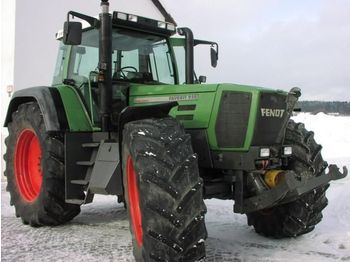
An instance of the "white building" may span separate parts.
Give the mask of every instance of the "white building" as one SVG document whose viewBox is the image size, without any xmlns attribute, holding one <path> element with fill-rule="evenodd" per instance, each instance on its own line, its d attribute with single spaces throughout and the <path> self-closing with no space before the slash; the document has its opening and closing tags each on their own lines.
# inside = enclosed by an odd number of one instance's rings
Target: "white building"
<svg viewBox="0 0 350 262">
<path fill-rule="evenodd" d="M 0 50 L 1 54 L 0 75 L 0 112 L 1 134 L 1 171 L 2 175 L 5 168 L 4 161 L 2 157 L 5 152 L 4 140 L 7 135 L 7 129 L 2 126 L 4 122 L 8 104 L 10 100 L 10 96 L 14 86 L 14 67 L 15 45 L 15 15 L 16 1 L 10 0 L 0 0 L 0 9 L 1 13 L 0 20 L 1 29 L 0 30 Z"/>
</svg>

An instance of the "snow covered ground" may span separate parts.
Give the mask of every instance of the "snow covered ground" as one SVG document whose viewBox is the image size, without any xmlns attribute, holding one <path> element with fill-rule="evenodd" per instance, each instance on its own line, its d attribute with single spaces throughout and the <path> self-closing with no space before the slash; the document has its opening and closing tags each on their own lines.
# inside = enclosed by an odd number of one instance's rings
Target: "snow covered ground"
<svg viewBox="0 0 350 262">
<path fill-rule="evenodd" d="M 245 216 L 232 213 L 232 201 L 206 200 L 208 211 L 206 221 L 209 237 L 206 243 L 207 247 L 207 261 L 323 261 L 350 261 L 350 176 L 342 180 L 333 182 L 327 193 L 329 204 L 325 210 L 322 222 L 309 234 L 293 239 L 275 240 L 262 237 L 256 234 L 251 227 L 247 226 Z M 9 196 L 5 191 L 6 182 L 2 181 L 1 223 L 1 261 L 133 261 L 130 235 L 126 218 L 126 212 L 122 205 L 117 204 L 116 197 L 97 196 L 95 202 L 82 207 L 82 213 L 70 223 L 62 226 L 52 228 L 46 227 L 34 229 L 22 224 L 20 219 L 15 218 L 14 210 L 9 204 Z M 323 145 L 323 156 L 330 163 L 350 166 L 350 117 L 329 116 L 322 114 L 314 116 L 302 113 L 293 118 L 297 121 L 305 123 L 307 129 L 315 131 L 315 139 Z"/>
</svg>

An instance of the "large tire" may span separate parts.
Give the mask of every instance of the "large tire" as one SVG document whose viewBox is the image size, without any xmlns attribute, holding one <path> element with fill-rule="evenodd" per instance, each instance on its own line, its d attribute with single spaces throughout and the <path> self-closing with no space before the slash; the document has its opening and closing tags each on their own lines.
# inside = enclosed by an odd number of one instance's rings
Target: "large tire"
<svg viewBox="0 0 350 262">
<path fill-rule="evenodd" d="M 303 195 L 295 201 L 268 209 L 247 214 L 248 224 L 254 226 L 256 232 L 263 235 L 276 238 L 293 237 L 307 233 L 313 230 L 316 224 L 320 222 L 322 218 L 322 211 L 327 205 L 328 201 L 325 195 L 326 190 L 329 184 L 317 188 Z M 313 137 L 313 132 L 308 132 L 302 123 L 296 123 L 290 120 L 286 132 L 285 144 L 293 145 L 293 155 L 288 168 L 296 173 L 298 179 L 314 177 L 323 174 L 327 166 L 321 155 L 321 151 L 322 147 L 316 143 Z"/>
<path fill-rule="evenodd" d="M 15 206 L 17 217 L 21 217 L 24 224 L 30 224 L 31 226 L 58 225 L 71 220 L 80 212 L 80 206 L 65 203 L 64 178 L 64 153 L 63 136 L 60 134 L 47 134 L 40 109 L 37 103 L 31 102 L 20 105 L 17 111 L 12 114 L 12 120 L 8 125 L 9 135 L 5 141 L 7 147 L 7 151 L 4 157 L 6 164 L 5 176 L 7 177 L 7 189 L 11 196 L 11 200 L 10 204 Z"/>
<path fill-rule="evenodd" d="M 133 250 L 136 261 L 196 261 L 206 256 L 204 242 L 207 236 L 204 218 L 206 208 L 203 200 L 202 191 L 203 182 L 199 175 L 196 156 L 193 152 L 189 135 L 185 133 L 183 127 L 175 120 L 170 118 L 150 119 L 136 121 L 126 124 L 123 133 L 122 156 L 124 191 L 130 222 L 130 228 L 133 240 Z"/>
</svg>

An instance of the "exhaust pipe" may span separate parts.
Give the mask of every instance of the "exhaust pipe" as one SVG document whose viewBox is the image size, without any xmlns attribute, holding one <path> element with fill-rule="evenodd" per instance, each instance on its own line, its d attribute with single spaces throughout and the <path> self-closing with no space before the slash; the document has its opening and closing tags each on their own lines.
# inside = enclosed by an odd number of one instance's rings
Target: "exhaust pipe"
<svg viewBox="0 0 350 262">
<path fill-rule="evenodd" d="M 112 82 L 111 73 L 112 75 L 112 56 L 111 58 L 112 50 L 112 20 L 111 15 L 109 12 L 109 4 L 108 0 L 101 0 L 101 12 L 99 15 L 100 20 L 99 43 L 99 65 L 98 86 L 100 90 L 100 105 L 101 127 L 102 131 L 106 132 L 110 130 L 111 123 Z"/>
<path fill-rule="evenodd" d="M 194 82 L 194 41 L 193 34 L 191 30 L 191 29 L 185 27 L 183 28 L 178 28 L 178 32 L 180 36 L 185 36 L 186 42 L 185 42 L 186 72 L 186 84 L 193 84 Z"/>
</svg>

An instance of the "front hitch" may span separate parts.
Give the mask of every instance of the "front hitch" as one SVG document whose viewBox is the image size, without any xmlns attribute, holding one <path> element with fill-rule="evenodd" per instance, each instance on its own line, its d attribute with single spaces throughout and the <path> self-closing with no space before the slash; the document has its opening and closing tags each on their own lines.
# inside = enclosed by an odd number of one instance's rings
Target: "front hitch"
<svg viewBox="0 0 350 262">
<path fill-rule="evenodd" d="M 291 202 L 295 200 L 304 194 L 312 190 L 322 186 L 326 186 L 330 181 L 335 180 L 341 179 L 347 176 L 348 172 L 347 168 L 344 165 L 342 174 L 336 165 L 329 165 L 328 169 L 329 169 L 328 173 L 323 173 L 322 175 L 309 179 L 304 179 L 298 180 L 294 171 L 285 171 L 281 180 L 278 185 L 270 189 L 259 192 L 257 195 L 244 199 L 239 213 L 249 213 L 255 211 L 260 210 L 274 206 Z"/>
<path fill-rule="evenodd" d="M 286 197 L 282 202 L 283 203 L 291 202 L 292 201 L 296 198 L 303 194 L 308 192 L 318 187 L 325 185 L 331 181 L 341 179 L 347 176 L 348 172 L 347 168 L 343 165 L 343 173 L 340 172 L 338 166 L 336 165 L 329 165 L 328 170 L 329 168 L 329 172 L 320 176 L 312 178 L 313 179 L 299 181 L 299 185 L 294 189 L 294 192 L 289 192 Z"/>
</svg>

